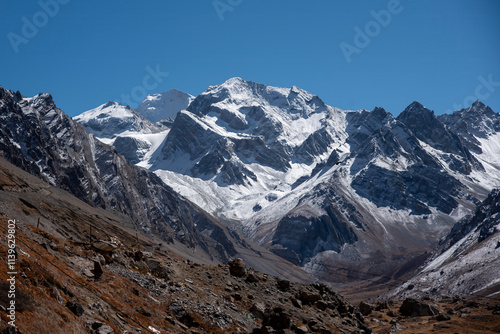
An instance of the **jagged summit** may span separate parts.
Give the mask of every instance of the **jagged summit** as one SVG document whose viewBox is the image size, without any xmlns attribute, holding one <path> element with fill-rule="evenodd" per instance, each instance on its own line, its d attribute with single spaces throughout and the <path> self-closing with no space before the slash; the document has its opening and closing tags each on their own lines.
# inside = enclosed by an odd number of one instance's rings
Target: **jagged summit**
<svg viewBox="0 0 500 334">
<path fill-rule="evenodd" d="M 377 118 L 380 121 L 384 120 L 387 116 L 390 116 L 392 118 L 393 116 L 383 108 L 381 107 L 375 107 L 372 112 L 373 116 Z"/>
<path fill-rule="evenodd" d="M 245 80 L 241 78 L 237 77 L 228 80 L 219 85 L 211 86 L 196 98 L 187 109 L 191 112 L 197 115 L 203 115 L 211 111 L 216 111 L 225 109 L 238 116 L 242 120 L 247 117 L 243 115 L 252 108 L 257 108 L 262 110 L 267 114 L 280 113 L 282 117 L 294 119 L 301 117 L 309 117 L 313 112 L 325 110 L 327 106 L 319 97 L 297 87 L 285 88 L 276 87 Z"/>
<path fill-rule="evenodd" d="M 435 118 L 434 112 L 424 106 L 418 101 L 414 101 L 409 105 L 405 109 L 397 118 L 397 119 L 401 121 L 416 122 L 419 120 L 427 119 L 429 120 Z"/>
<path fill-rule="evenodd" d="M 486 139 L 500 131 L 500 114 L 494 112 L 491 108 L 477 99 L 470 107 L 455 111 L 451 115 L 445 114 L 438 116 L 439 120 L 465 139 L 467 145 L 474 151 L 481 151 L 479 138 Z"/>
<path fill-rule="evenodd" d="M 472 107 L 462 109 L 454 112 L 454 113 L 466 115 L 473 115 L 486 116 L 490 117 L 496 114 L 495 113 L 489 106 L 488 106 L 479 100 L 477 100 L 470 106 Z"/>
</svg>

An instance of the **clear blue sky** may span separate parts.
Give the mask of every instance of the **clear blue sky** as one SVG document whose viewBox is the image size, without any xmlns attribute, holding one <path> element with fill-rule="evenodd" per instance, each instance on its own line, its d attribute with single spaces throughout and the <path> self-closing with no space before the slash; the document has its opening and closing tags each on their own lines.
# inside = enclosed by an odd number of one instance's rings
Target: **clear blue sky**
<svg viewBox="0 0 500 334">
<path fill-rule="evenodd" d="M 477 97 L 500 113 L 500 1 L 428 0 L 353 1 L 317 0 L 306 1 L 232 0 L 188 0 L 102 1 L 42 0 L 38 1 L 2 1 L 0 7 L 0 85 L 28 96 L 43 92 L 51 92 L 58 107 L 73 116 L 111 100 L 123 101 L 123 94 L 157 93 L 175 88 L 197 95 L 209 87 L 236 76 L 256 82 L 285 87 L 298 86 L 320 96 L 327 104 L 345 109 L 371 109 L 378 105 L 397 115 L 415 99 L 440 114 Z M 149 72 L 157 69 L 170 75 L 150 76 Z M 372 12 L 379 13 L 381 22 L 377 22 Z M 136 107 L 139 101 L 133 97 L 131 107 Z M 368 36 L 369 41 L 360 37 L 359 31 Z"/>
</svg>

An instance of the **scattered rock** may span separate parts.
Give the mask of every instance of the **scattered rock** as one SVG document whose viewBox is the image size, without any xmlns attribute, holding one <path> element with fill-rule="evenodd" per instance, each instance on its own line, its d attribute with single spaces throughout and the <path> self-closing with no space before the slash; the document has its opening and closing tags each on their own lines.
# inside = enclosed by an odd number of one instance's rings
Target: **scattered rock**
<svg viewBox="0 0 500 334">
<path fill-rule="evenodd" d="M 304 290 L 300 292 L 299 299 L 305 304 L 311 304 L 317 301 L 322 299 L 320 294 L 318 293 L 312 293 L 308 291 Z"/>
<path fill-rule="evenodd" d="M 378 311 L 389 309 L 390 309 L 388 302 L 378 302 L 376 306 L 375 305 L 375 310 Z"/>
<path fill-rule="evenodd" d="M 276 308 L 278 309 L 274 309 L 272 313 L 269 313 L 265 315 L 264 320 L 264 325 L 266 326 L 270 326 L 276 330 L 280 330 L 289 329 L 291 325 L 291 319 L 289 315 L 284 312 L 281 308 Z"/>
<path fill-rule="evenodd" d="M 261 320 L 264 319 L 265 311 L 265 305 L 259 302 L 258 303 L 254 303 L 250 309 L 250 310 L 255 317 L 261 319 Z"/>
<path fill-rule="evenodd" d="M 99 321 L 95 321 L 97 322 L 92 323 L 91 328 L 91 334 L 114 334 L 114 330 L 107 324 L 105 324 Z"/>
<path fill-rule="evenodd" d="M 295 327 L 295 333 L 300 334 L 306 334 L 310 331 L 309 330 L 307 326 L 303 324 L 304 325 L 302 325 Z"/>
<path fill-rule="evenodd" d="M 468 308 L 464 308 L 460 310 L 461 312 L 465 314 L 469 314 L 471 313 L 471 309 L 467 307 Z"/>
<path fill-rule="evenodd" d="M 143 253 L 140 251 L 136 251 L 134 254 L 134 259 L 136 262 L 142 260 L 144 257 Z"/>
<path fill-rule="evenodd" d="M 327 309 L 328 308 L 328 304 L 322 300 L 318 300 L 320 301 L 315 302 L 315 304 L 314 304 L 316 308 L 323 311 Z"/>
<path fill-rule="evenodd" d="M 440 312 L 439 308 L 434 304 L 410 298 L 406 298 L 408 299 L 404 300 L 399 310 L 402 315 L 413 317 L 418 316 L 429 316 L 438 315 Z"/>
<path fill-rule="evenodd" d="M 64 303 L 62 298 L 57 288 L 55 287 L 53 287 L 53 291 L 56 296 L 56 300 L 61 304 L 63 304 Z"/>
<path fill-rule="evenodd" d="M 491 309 L 493 310 L 493 314 L 495 315 L 499 315 L 500 313 L 500 304 L 498 304 L 494 306 Z"/>
<path fill-rule="evenodd" d="M 390 329 L 391 332 L 401 331 L 405 330 L 404 329 L 400 324 L 396 323 L 392 325 Z"/>
<path fill-rule="evenodd" d="M 359 309 L 360 313 L 364 316 L 371 314 L 374 309 L 374 306 L 371 304 L 367 303 L 363 301 L 359 304 Z"/>
<path fill-rule="evenodd" d="M 179 302 L 174 302 L 169 305 L 169 309 L 171 312 L 180 322 L 189 327 L 196 327 L 199 325 L 187 311 Z"/>
<path fill-rule="evenodd" d="M 101 275 L 102 277 L 103 271 L 101 265 L 101 263 L 97 260 L 93 260 L 93 266 L 94 264 L 93 270 L 91 270 L 96 280 L 100 279 Z"/>
<path fill-rule="evenodd" d="M 139 313 L 144 316 L 146 317 L 150 317 L 153 315 L 150 312 L 142 308 L 138 310 L 138 314 Z"/>
<path fill-rule="evenodd" d="M 302 301 L 298 299 L 293 298 L 292 301 L 291 299 L 293 305 L 298 308 L 302 308 Z"/>
<path fill-rule="evenodd" d="M 397 317 L 397 315 L 394 311 L 390 309 L 387 313 L 388 316 L 393 317 Z"/>
<path fill-rule="evenodd" d="M 118 247 L 118 245 L 117 244 L 106 241 L 103 241 L 101 240 L 92 244 L 93 247 L 100 251 L 107 252 L 111 252 L 117 249 Z"/>
<path fill-rule="evenodd" d="M 288 291 L 290 287 L 290 281 L 283 279 L 278 279 L 277 283 L 278 287 L 281 291 Z"/>
<path fill-rule="evenodd" d="M 231 275 L 239 277 L 245 276 L 247 272 L 245 263 L 244 262 L 241 258 L 236 258 L 238 259 L 233 260 L 228 263 Z"/>
<path fill-rule="evenodd" d="M 100 266 L 104 266 L 106 264 L 106 260 L 105 257 L 101 254 L 97 254 L 96 256 L 96 260 L 100 262 L 99 263 L 102 265 Z"/>
<path fill-rule="evenodd" d="M 247 275 L 246 282 L 250 283 L 254 283 L 259 282 L 259 278 L 254 273 L 250 273 Z"/>
<path fill-rule="evenodd" d="M 65 306 L 73 313 L 79 317 L 84 314 L 84 310 L 81 304 L 80 303 L 68 301 Z"/>
<path fill-rule="evenodd" d="M 436 318 L 437 321 L 447 321 L 451 319 L 451 316 L 448 314 L 439 314 Z"/>
</svg>

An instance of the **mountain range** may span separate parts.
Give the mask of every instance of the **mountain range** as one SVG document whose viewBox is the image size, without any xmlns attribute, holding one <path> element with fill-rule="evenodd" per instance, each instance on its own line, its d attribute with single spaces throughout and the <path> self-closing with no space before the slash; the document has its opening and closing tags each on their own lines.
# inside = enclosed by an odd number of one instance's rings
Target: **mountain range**
<svg viewBox="0 0 500 334">
<path fill-rule="evenodd" d="M 125 225 L 147 236 L 157 238 L 179 253 L 191 258 L 193 253 L 198 261 L 210 263 L 224 263 L 235 257 L 242 257 L 255 267 L 265 271 L 266 267 L 275 274 L 295 277 L 300 280 L 309 280 L 309 276 L 297 268 L 291 269 L 290 264 L 264 249 L 252 244 L 225 226 L 218 220 L 199 207 L 183 198 L 165 184 L 153 173 L 145 169 L 134 165 L 112 147 L 100 141 L 91 133 L 56 107 L 50 94 L 40 94 L 32 98 L 23 97 L 20 93 L 0 88 L 0 151 L 7 160 L 54 186 L 61 188 L 90 205 L 127 216 L 129 220 Z M 148 126 L 152 124 L 139 118 L 127 116 L 137 113 L 129 108 L 122 108 L 112 103 L 104 108 L 124 117 L 133 124 L 139 119 L 141 124 Z M 105 121 L 100 133 L 111 126 Z"/>
<path fill-rule="evenodd" d="M 477 100 L 470 108 L 447 115 L 438 116 L 418 102 L 412 102 L 397 118 L 379 106 L 371 110 L 344 110 L 326 105 L 320 98 L 297 87 L 279 88 L 233 78 L 221 84 L 210 87 L 191 102 L 184 110 L 180 110 L 162 144 L 140 164 L 153 171 L 176 191 L 231 226 L 237 226 L 246 236 L 319 277 L 340 282 L 353 275 L 349 270 L 355 262 L 366 275 L 374 276 L 403 268 L 427 251 L 496 187 L 500 184 L 498 153 L 498 114 Z M 347 268 L 345 277 L 332 277 L 330 267 Z"/>
<path fill-rule="evenodd" d="M 148 96 L 137 110 L 111 101 L 72 119 L 55 107 L 50 95 L 44 94 L 31 98 L 6 90 L 1 91 L 2 124 L 6 124 L 0 133 L 0 148 L 9 160 L 26 170 L 68 190 L 88 203 L 131 215 L 142 231 L 185 246 L 200 249 L 203 257 L 227 260 L 248 246 L 254 255 L 265 249 L 300 267 L 316 278 L 343 288 L 362 281 L 365 286 L 398 282 L 409 277 L 429 256 L 434 247 L 441 247 L 428 261 L 436 259 L 473 231 L 484 221 L 478 218 L 469 224 L 465 223 L 484 200 L 494 197 L 494 189 L 500 186 L 500 116 L 478 100 L 470 108 L 439 116 L 418 102 L 413 102 L 396 117 L 379 106 L 370 110 L 344 110 L 327 105 L 317 96 L 297 87 L 281 88 L 233 78 L 208 89 L 196 97 L 177 91 Z M 492 222 L 486 239 L 495 237 L 497 229 Z M 217 247 L 210 247 L 206 239 L 217 241 Z M 448 236 L 460 230 L 461 238 Z M 457 226 L 474 226 L 463 230 Z"/>
</svg>

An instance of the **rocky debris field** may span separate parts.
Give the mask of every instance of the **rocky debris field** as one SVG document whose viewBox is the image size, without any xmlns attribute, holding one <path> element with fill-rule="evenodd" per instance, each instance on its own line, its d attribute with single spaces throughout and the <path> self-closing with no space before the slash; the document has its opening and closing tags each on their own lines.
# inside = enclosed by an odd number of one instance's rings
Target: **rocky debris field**
<svg viewBox="0 0 500 334">
<path fill-rule="evenodd" d="M 57 238 L 38 228 L 29 225 L 19 227 L 17 236 L 19 241 L 18 264 L 21 273 L 18 278 L 18 289 L 22 297 L 16 323 L 21 333 L 40 333 L 39 328 L 44 328 L 43 332 L 68 333 L 201 333 L 371 333 L 359 311 L 327 286 L 320 284 L 304 285 L 264 274 L 247 267 L 240 258 L 219 266 L 198 264 L 162 250 L 160 246 L 150 249 L 136 245 L 128 245 L 115 238 L 112 242 L 118 247 L 111 251 L 102 251 L 102 242 L 94 245 Z M 6 297 L 2 296 L 0 303 L 2 328 L 7 326 Z M 6 255 L 6 243 L 2 241 L 0 251 L 2 256 Z M 1 276 L 5 276 L 8 270 L 2 262 Z"/>
<path fill-rule="evenodd" d="M 91 333 L 99 334 L 122 333 L 365 333 L 494 333 L 500 331 L 500 304 L 496 301 L 472 301 L 456 297 L 434 301 L 411 299 L 373 303 L 362 302 L 355 307 L 324 284 L 300 284 L 259 272 L 247 267 L 240 258 L 218 266 L 198 264 L 163 250 L 160 245 L 153 247 L 126 244 L 129 240 L 112 239 L 105 243 L 88 243 L 61 239 L 31 225 L 20 225 L 17 233 L 19 274 L 17 284 L 18 294 L 17 333 Z M 4 292 L 0 299 L 1 333 L 16 333 L 7 328 L 6 299 Z M 5 282 L 7 266 L 2 261 L 0 279 Z M 5 238 L 1 237 L 0 256 L 6 256 Z M 108 243 L 117 247 L 105 247 Z M 8 289 L 4 283 L 2 290 Z"/>
</svg>

